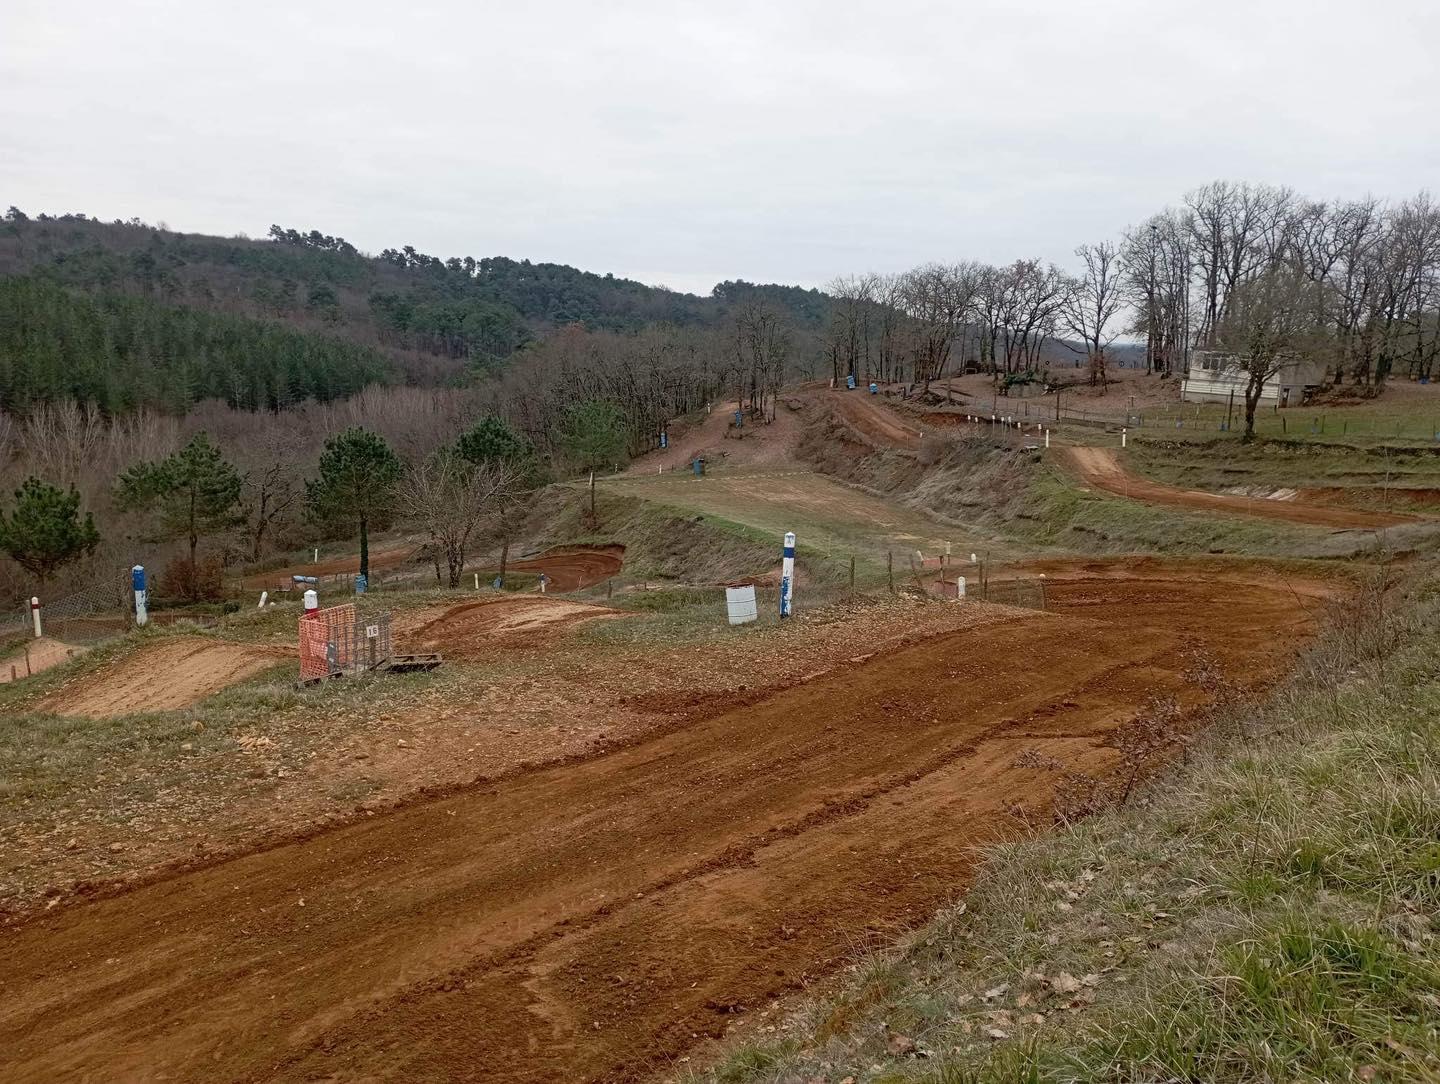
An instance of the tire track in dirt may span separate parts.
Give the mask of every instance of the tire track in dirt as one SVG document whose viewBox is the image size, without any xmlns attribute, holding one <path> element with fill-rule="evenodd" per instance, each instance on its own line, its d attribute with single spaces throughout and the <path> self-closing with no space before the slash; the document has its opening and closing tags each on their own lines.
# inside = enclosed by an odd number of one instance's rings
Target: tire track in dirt
<svg viewBox="0 0 1440 1084">
<path fill-rule="evenodd" d="M 550 590 L 557 592 L 575 591 L 597 584 L 619 573 L 623 567 L 624 545 L 612 545 L 555 547 L 536 556 L 508 562 L 506 570 L 545 573 L 550 581 Z"/>
<path fill-rule="evenodd" d="M 522 1081 L 633 1079 L 670 1063 L 702 1037 L 721 1033 L 736 1012 L 824 975 L 866 941 L 920 921 L 964 888 L 981 843 L 1021 831 L 1012 808 L 1043 809 L 1049 780 L 1015 759 L 1037 746 L 1077 768 L 1100 770 L 1113 759 L 1104 735 L 1151 694 L 1181 690 L 1182 644 L 1206 643 L 1233 678 L 1263 681 L 1298 642 L 1291 629 L 1307 620 L 1300 598 L 1279 585 L 1171 581 L 1158 593 L 1141 581 L 1108 580 L 1057 583 L 1052 615 L 991 609 L 989 623 L 930 638 L 592 759 L 541 769 L 37 919 L 6 934 L 0 949 L 0 1036 L 12 1080 L 72 1078 L 501 1080 Z"/>
<path fill-rule="evenodd" d="M 61 687 L 38 705 L 41 710 L 67 715 L 105 718 L 137 712 L 170 710 L 188 706 L 231 685 L 254 676 L 284 660 L 296 658 L 293 650 L 190 637 L 173 637 L 120 658 Z"/>
<path fill-rule="evenodd" d="M 1183 489 L 1152 481 L 1130 472 L 1121 462 L 1113 449 L 1086 447 L 1069 447 L 1058 450 L 1059 461 L 1083 483 L 1135 500 L 1201 511 L 1217 511 L 1335 529 L 1374 529 L 1424 522 L 1420 517 L 1395 513 L 1372 512 L 1349 507 L 1296 500 L 1269 500 Z"/>
</svg>

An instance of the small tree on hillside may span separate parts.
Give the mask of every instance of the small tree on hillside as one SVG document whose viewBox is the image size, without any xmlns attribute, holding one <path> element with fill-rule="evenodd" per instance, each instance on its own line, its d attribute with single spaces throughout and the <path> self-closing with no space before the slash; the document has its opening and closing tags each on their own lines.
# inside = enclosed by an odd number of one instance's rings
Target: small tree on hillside
<svg viewBox="0 0 1440 1084">
<path fill-rule="evenodd" d="M 381 436 L 359 427 L 352 427 L 326 441 L 319 463 L 320 477 L 306 482 L 306 496 L 311 516 L 322 521 L 346 520 L 357 524 L 360 538 L 360 574 L 369 577 L 368 531 L 370 524 L 388 513 L 393 503 L 395 488 L 403 472 L 401 461 Z"/>
<path fill-rule="evenodd" d="M 1248 375 L 1244 396 L 1245 420 L 1244 441 L 1253 441 L 1255 415 L 1265 383 L 1278 375 L 1281 369 L 1308 349 L 1320 349 L 1322 334 L 1316 323 L 1318 285 L 1298 269 L 1281 265 L 1267 271 L 1232 292 L 1226 313 L 1217 330 L 1217 343 L 1238 355 L 1239 368 Z"/>
<path fill-rule="evenodd" d="M 594 472 L 617 468 L 627 460 L 628 436 L 624 414 L 615 403 L 602 400 L 591 400 L 569 406 L 556 435 L 557 443 L 570 464 L 582 470 Z M 594 487 L 592 478 L 590 497 L 589 519 L 591 528 L 597 525 Z"/>
<path fill-rule="evenodd" d="M 460 437 L 455 448 L 461 459 L 477 467 L 504 468 L 510 477 L 497 493 L 491 518 L 493 534 L 502 543 L 498 579 L 503 587 L 511 542 L 523 524 L 531 495 L 546 484 L 546 471 L 530 442 L 498 417 L 488 415 Z"/>
<path fill-rule="evenodd" d="M 484 521 L 496 515 L 509 496 L 509 490 L 520 473 L 516 467 L 503 461 L 494 461 L 480 465 L 472 464 L 449 450 L 443 450 L 408 471 L 397 488 L 397 504 L 403 514 L 425 529 L 436 549 L 446 561 L 449 588 L 458 587 L 471 544 Z"/>
<path fill-rule="evenodd" d="M 38 579 L 42 586 L 60 568 L 94 551 L 101 538 L 88 511 L 82 520 L 79 513 L 80 496 L 73 486 L 66 492 L 30 476 L 15 493 L 14 506 L 8 515 L 0 508 L 0 549 Z"/>
<path fill-rule="evenodd" d="M 188 541 L 189 561 L 193 569 L 199 539 L 202 535 L 234 524 L 242 487 L 242 477 L 203 432 L 199 432 L 184 448 L 162 460 L 137 464 L 122 474 L 119 480 L 119 495 L 139 510 L 159 513 L 161 532 L 170 537 L 185 537 Z"/>
</svg>

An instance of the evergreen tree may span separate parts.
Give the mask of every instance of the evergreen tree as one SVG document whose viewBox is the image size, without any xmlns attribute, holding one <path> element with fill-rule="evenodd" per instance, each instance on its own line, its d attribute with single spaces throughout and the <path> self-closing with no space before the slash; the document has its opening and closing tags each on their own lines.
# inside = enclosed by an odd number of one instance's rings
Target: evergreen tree
<svg viewBox="0 0 1440 1084">
<path fill-rule="evenodd" d="M 31 476 L 15 492 L 14 507 L 8 516 L 0 508 L 0 549 L 44 584 L 60 568 L 92 552 L 101 540 L 89 511 L 81 520 L 79 510 L 80 496 L 73 486 L 66 492 Z"/>
<path fill-rule="evenodd" d="M 498 417 L 488 414 L 458 438 L 456 450 L 461 457 L 471 463 L 478 465 L 494 462 L 518 462 L 531 456 L 534 452 L 528 441 Z"/>
<path fill-rule="evenodd" d="M 306 482 L 306 495 L 311 517 L 321 521 L 343 520 L 357 523 L 360 537 L 360 574 L 369 577 L 368 529 L 371 523 L 388 514 L 393 504 L 395 489 L 403 470 L 400 460 L 381 436 L 362 428 L 353 427 L 327 440 L 319 462 L 320 477 Z"/>
<path fill-rule="evenodd" d="M 598 471 L 612 469 L 627 461 L 628 437 L 624 413 L 616 403 L 602 400 L 590 400 L 573 405 L 566 411 L 556 435 L 558 444 L 572 464 L 584 470 Z"/>
<path fill-rule="evenodd" d="M 202 431 L 179 451 L 162 460 L 137 464 L 122 474 L 119 480 L 119 496 L 142 511 L 153 511 L 158 515 L 160 531 L 167 537 L 184 537 L 188 538 L 190 566 L 193 570 L 199 537 L 203 534 L 235 524 L 243 478 Z"/>
</svg>

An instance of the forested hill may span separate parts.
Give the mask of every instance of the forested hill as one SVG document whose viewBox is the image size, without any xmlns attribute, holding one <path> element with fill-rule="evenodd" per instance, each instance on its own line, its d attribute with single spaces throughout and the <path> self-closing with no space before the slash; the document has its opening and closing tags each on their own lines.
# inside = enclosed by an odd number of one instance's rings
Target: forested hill
<svg viewBox="0 0 1440 1084">
<path fill-rule="evenodd" d="M 356 381 L 391 378 L 424 385 L 460 381 L 472 370 L 497 369 L 518 349 L 566 324 L 627 333 L 656 323 L 720 328 L 736 305 L 758 294 L 781 309 L 798 329 L 819 329 L 828 318 L 830 298 L 818 290 L 724 282 L 707 298 L 564 266 L 497 257 L 439 259 L 406 246 L 370 257 L 340 237 L 273 226 L 266 241 L 179 233 L 135 221 L 105 223 L 82 215 L 30 216 L 12 208 L 0 224 L 0 281 L 28 279 L 24 286 L 11 282 L 4 303 L 66 326 L 61 353 L 85 337 L 109 343 L 120 362 L 100 391 L 96 372 L 62 372 L 53 359 L 15 358 L 16 343 L 43 340 L 54 328 L 46 321 L 7 335 L 0 403 L 21 406 L 26 398 L 95 389 L 105 402 L 123 406 L 131 395 L 178 410 L 187 394 L 220 395 L 235 405 L 271 405 L 297 395 L 325 398 L 346 394 Z M 289 329 L 285 357 L 253 354 L 271 347 L 259 325 Z M 47 283 L 89 301 L 68 307 L 41 287 Z M 128 350 L 137 322 L 145 324 L 149 353 Z M 249 337 L 251 345 L 237 353 L 234 344 Z M 182 340 L 190 354 L 183 360 L 177 352 Z"/>
</svg>

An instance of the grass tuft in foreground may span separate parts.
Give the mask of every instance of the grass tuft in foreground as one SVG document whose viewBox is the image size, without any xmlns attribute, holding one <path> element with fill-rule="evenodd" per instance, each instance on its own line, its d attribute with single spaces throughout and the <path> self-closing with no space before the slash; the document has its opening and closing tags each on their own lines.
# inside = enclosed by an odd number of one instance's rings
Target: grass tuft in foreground
<svg viewBox="0 0 1440 1084">
<path fill-rule="evenodd" d="M 728 1081 L 1006 1081 L 1440 1081 L 1440 613 L 1434 568 L 1387 595 L 1350 604 L 1343 624 L 1307 654 L 1296 677 L 1263 704 L 1233 705 L 1184 769 L 1156 783 L 1138 801 L 1054 833 L 994 849 L 968 898 L 882 955 L 857 964 L 836 992 L 801 1009 L 772 1040 L 742 1045 L 697 1079 Z"/>
</svg>

